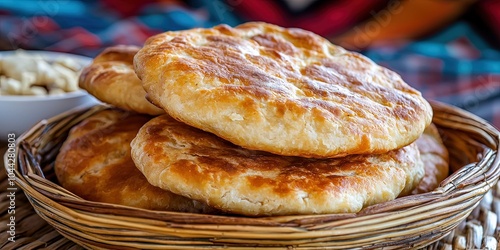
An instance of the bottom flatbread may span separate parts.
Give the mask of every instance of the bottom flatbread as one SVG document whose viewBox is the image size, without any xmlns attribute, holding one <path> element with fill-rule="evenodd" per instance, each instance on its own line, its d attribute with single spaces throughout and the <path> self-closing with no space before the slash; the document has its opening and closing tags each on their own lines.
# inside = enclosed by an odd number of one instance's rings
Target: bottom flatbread
<svg viewBox="0 0 500 250">
<path fill-rule="evenodd" d="M 437 188 L 442 181 L 449 175 L 449 157 L 447 149 L 442 140 L 438 130 L 434 124 L 432 124 L 426 128 L 424 132 L 416 142 L 418 148 L 420 152 L 422 161 L 424 163 L 425 171 L 424 177 L 417 187 L 412 192 L 412 194 L 416 194 L 429 192 Z"/>
<path fill-rule="evenodd" d="M 115 109 L 102 111 L 88 118 L 77 125 L 71 130 L 67 139 L 62 146 L 55 162 L 55 169 L 57 177 L 63 187 L 86 200 L 116 204 L 148 209 L 203 213 L 214 211 L 204 204 L 172 193 L 150 185 L 146 179 L 136 167 L 130 156 L 130 143 L 142 125 L 152 118 Z"/>
</svg>

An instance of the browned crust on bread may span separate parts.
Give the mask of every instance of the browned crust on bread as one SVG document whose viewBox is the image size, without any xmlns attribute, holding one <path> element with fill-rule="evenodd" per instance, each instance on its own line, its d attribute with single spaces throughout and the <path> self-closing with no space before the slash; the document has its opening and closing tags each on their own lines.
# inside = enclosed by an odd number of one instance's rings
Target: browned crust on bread
<svg viewBox="0 0 500 250">
<path fill-rule="evenodd" d="M 399 75 L 376 64 L 362 55 L 347 51 L 310 32 L 298 29 L 286 29 L 266 23 L 247 23 L 233 28 L 223 24 L 209 29 L 197 29 L 164 33 L 151 37 L 137 54 L 134 61 L 136 72 L 151 100 L 176 119 L 195 127 L 215 134 L 233 143 L 249 149 L 265 151 L 283 155 L 309 157 L 339 157 L 351 154 L 382 153 L 405 146 L 416 140 L 431 121 L 432 109 L 419 92 L 406 84 Z"/>
<path fill-rule="evenodd" d="M 140 127 L 149 120 L 149 116 L 140 115 L 115 109 L 103 111 L 94 115 L 72 128 L 71 132 L 61 148 L 55 163 L 55 169 L 58 180 L 63 187 L 86 200 L 124 205 L 141 208 L 157 210 L 165 210 L 191 212 L 207 212 L 215 211 L 200 203 L 184 197 L 179 196 L 151 185 L 135 166 L 130 155 L 130 143 L 137 133 Z"/>
<path fill-rule="evenodd" d="M 409 193 L 420 181 L 425 173 L 415 144 L 381 155 L 362 155 L 331 159 L 318 159 L 280 156 L 260 151 L 254 151 L 241 148 L 214 135 L 197 129 L 175 120 L 166 114 L 153 119 L 143 126 L 131 144 L 133 160 L 151 184 L 181 195 L 195 199 L 227 212 L 255 216 L 301 214 L 356 212 L 369 205 L 394 199 L 401 193 Z"/>
<path fill-rule="evenodd" d="M 98 99 L 104 102 L 128 111 L 152 115 L 158 115 L 164 113 L 164 111 L 150 103 L 145 97 L 146 93 L 143 88 L 140 81 L 137 77 L 133 68 L 133 59 L 139 48 L 135 46 L 116 46 L 107 48 L 94 59 L 91 65 L 83 69 L 79 79 L 79 86 L 87 91 Z"/>
<path fill-rule="evenodd" d="M 443 143 L 437 127 L 432 123 L 424 132 L 420 138 L 415 142 L 420 152 L 425 169 L 425 173 L 424 177 L 415 190 L 413 190 L 412 194 L 416 194 L 430 192 L 437 188 L 442 181 L 449 175 L 449 157 L 447 149 Z"/>
</svg>

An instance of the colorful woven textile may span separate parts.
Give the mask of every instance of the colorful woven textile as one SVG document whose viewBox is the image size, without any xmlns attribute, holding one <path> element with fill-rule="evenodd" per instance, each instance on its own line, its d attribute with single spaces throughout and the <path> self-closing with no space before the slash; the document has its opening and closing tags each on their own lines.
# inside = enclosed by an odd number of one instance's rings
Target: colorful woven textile
<svg viewBox="0 0 500 250">
<path fill-rule="evenodd" d="M 65 1 L 61 0 L 2 0 L 0 4 L 0 50 L 9 50 L 18 48 L 67 52 L 89 56 L 94 56 L 106 47 L 118 44 L 142 45 L 149 36 L 168 30 L 179 30 L 197 27 L 209 27 L 223 22 L 233 26 L 246 21 L 258 20 L 289 27 L 299 27 L 313 31 L 347 48 L 361 51 L 375 61 L 400 73 L 407 82 L 423 92 L 427 98 L 439 100 L 459 106 L 484 118 L 500 129 L 500 53 L 498 49 L 500 42 L 500 2 L 493 0 L 476 1 L 472 0 L 451 1 L 441 0 L 398 1 L 376 0 L 372 1 L 350 0 L 282 0 L 275 1 L 259 0 L 194 0 L 190 1 L 162 0 L 133 1 L 107 0 Z"/>
</svg>

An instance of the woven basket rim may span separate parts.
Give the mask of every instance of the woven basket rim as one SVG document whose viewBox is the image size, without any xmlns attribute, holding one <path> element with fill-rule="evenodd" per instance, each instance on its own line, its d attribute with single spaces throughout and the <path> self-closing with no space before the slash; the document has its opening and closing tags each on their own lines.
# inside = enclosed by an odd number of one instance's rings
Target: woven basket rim
<svg viewBox="0 0 500 250">
<path fill-rule="evenodd" d="M 403 197 L 392 201 L 368 207 L 358 213 L 261 217 L 249 217 L 233 215 L 211 215 L 164 211 L 155 211 L 105 203 L 87 201 L 80 198 L 56 184 L 46 179 L 40 165 L 38 151 L 33 149 L 43 143 L 49 149 L 57 144 L 39 139 L 45 134 L 63 127 L 72 127 L 78 120 L 111 106 L 105 105 L 77 108 L 38 123 L 18 138 L 17 150 L 21 153 L 15 169 L 17 185 L 24 191 L 37 212 L 60 232 L 82 245 L 96 246 L 97 242 L 106 245 L 93 235 L 93 240 L 69 231 L 69 227 L 59 223 L 64 219 L 68 224 L 80 220 L 88 221 L 92 226 L 77 225 L 85 230 L 89 230 L 98 225 L 133 232 L 146 232 L 156 235 L 166 235 L 188 239 L 209 239 L 214 244 L 218 244 L 218 238 L 222 239 L 222 244 L 240 246 L 276 245 L 315 246 L 326 242 L 334 247 L 344 243 L 343 246 L 365 244 L 376 246 L 394 246 L 398 244 L 409 244 L 415 246 L 422 246 L 446 236 L 435 232 L 435 227 L 424 223 L 430 215 L 443 222 L 441 230 L 448 232 L 458 224 L 458 220 L 466 217 L 479 202 L 485 193 L 495 185 L 500 175 L 500 158 L 497 154 L 500 142 L 500 133 L 484 120 L 468 112 L 440 102 L 430 101 L 436 111 L 434 122 L 440 127 L 458 133 L 463 133 L 474 144 L 480 144 L 484 149 L 480 154 L 478 161 L 467 164 L 451 175 L 433 192 Z M 415 234 L 414 238 L 394 230 L 402 225 L 409 225 L 410 230 L 425 229 L 423 234 Z M 361 228 L 381 234 L 360 234 L 356 241 L 348 241 L 339 244 L 336 239 L 354 237 Z M 391 236 L 395 241 L 387 243 L 378 238 L 386 239 Z M 125 246 L 134 247 L 125 242 L 118 241 Z M 64 133 L 55 133 L 58 139 Z M 386 226 L 393 223 L 394 227 Z M 362 241 L 363 237 L 370 239 Z"/>
</svg>

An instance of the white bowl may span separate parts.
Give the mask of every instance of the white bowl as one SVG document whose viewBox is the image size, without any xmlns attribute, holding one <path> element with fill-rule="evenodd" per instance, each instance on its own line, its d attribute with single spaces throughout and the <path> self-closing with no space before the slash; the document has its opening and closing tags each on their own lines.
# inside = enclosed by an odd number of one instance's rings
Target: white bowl
<svg viewBox="0 0 500 250">
<path fill-rule="evenodd" d="M 24 132 L 41 120 L 52 117 L 63 112 L 79 106 L 90 106 L 99 103 L 95 98 L 83 90 L 58 95 L 38 96 L 8 96 L 0 95 L 0 141 L 6 141 L 8 134 L 13 133 L 18 137 Z M 83 66 L 90 64 L 92 59 L 87 57 L 63 53 L 40 51 L 23 51 L 26 53 L 40 55 L 49 61 L 61 56 L 68 57 L 73 59 Z M 0 58 L 15 52 L 13 51 L 0 51 Z"/>
</svg>

